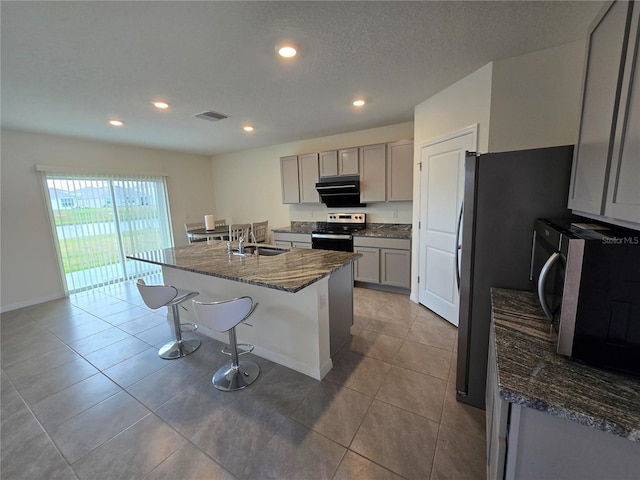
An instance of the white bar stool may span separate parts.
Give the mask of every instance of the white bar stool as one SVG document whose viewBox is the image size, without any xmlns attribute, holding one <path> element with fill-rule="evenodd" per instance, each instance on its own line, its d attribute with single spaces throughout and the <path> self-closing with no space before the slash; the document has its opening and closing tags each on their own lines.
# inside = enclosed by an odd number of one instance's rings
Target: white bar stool
<svg viewBox="0 0 640 480">
<path fill-rule="evenodd" d="M 160 348 L 158 353 L 161 358 L 166 359 L 175 359 L 183 357 L 193 352 L 198 349 L 201 343 L 200 339 L 191 333 L 182 331 L 183 326 L 191 327 L 193 332 L 197 329 L 197 325 L 188 323 L 181 324 L 179 316 L 179 307 L 181 303 L 193 298 L 199 294 L 199 292 L 178 289 L 172 286 L 158 285 L 146 285 L 142 279 L 137 280 L 137 287 L 144 302 L 150 309 L 157 309 L 164 306 L 171 307 L 174 325 L 174 329 L 176 338 Z"/>
<path fill-rule="evenodd" d="M 231 360 L 220 367 L 213 376 L 212 381 L 213 385 L 220 390 L 227 391 L 233 391 L 245 388 L 256 380 L 259 374 L 259 367 L 256 363 L 246 360 L 239 360 L 239 355 L 235 327 L 246 320 L 255 310 L 258 305 L 248 296 L 220 302 L 204 303 L 193 300 L 194 310 L 200 324 L 217 332 L 229 332 L 229 337 Z M 250 352 L 254 346 L 250 346 Z"/>
</svg>

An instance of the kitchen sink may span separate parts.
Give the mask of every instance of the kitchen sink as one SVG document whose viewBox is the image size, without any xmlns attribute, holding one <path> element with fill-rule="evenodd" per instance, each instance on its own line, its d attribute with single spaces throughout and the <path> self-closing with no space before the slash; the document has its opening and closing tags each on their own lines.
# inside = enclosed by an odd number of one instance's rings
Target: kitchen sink
<svg viewBox="0 0 640 480">
<path fill-rule="evenodd" d="M 290 250 L 286 249 L 282 249 L 273 247 L 264 247 L 258 246 L 250 245 L 244 247 L 244 253 L 240 253 L 234 250 L 233 255 L 238 256 L 243 256 L 245 257 L 254 255 L 257 247 L 258 250 L 258 256 L 274 256 L 286 253 Z"/>
</svg>

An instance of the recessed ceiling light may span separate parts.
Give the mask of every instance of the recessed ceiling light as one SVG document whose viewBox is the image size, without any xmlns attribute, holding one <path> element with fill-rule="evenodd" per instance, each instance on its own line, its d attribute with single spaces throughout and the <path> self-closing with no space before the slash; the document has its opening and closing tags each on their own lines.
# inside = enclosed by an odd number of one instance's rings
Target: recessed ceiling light
<svg viewBox="0 0 640 480">
<path fill-rule="evenodd" d="M 356 99 L 358 100 L 353 101 L 353 105 L 357 107 L 361 107 L 361 106 L 365 105 L 365 101 L 361 99 Z"/>
<path fill-rule="evenodd" d="M 286 45 L 279 48 L 278 51 L 279 55 L 283 57 L 288 58 L 294 57 L 297 53 L 297 49 L 290 45 Z"/>
<path fill-rule="evenodd" d="M 124 122 L 120 120 L 114 119 L 112 120 L 110 120 L 109 123 L 110 125 L 119 127 L 124 125 Z"/>
<path fill-rule="evenodd" d="M 243 127 L 243 130 L 246 132 L 252 132 L 254 131 L 254 127 L 250 125 L 247 125 Z"/>
<path fill-rule="evenodd" d="M 160 109 L 167 109 L 169 108 L 169 104 L 165 102 L 161 101 L 155 101 L 151 103 L 157 108 Z"/>
</svg>

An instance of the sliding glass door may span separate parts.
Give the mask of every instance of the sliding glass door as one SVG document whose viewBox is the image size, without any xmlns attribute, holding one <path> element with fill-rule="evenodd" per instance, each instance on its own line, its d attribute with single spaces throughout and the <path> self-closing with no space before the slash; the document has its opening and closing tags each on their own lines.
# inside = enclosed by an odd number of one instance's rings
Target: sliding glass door
<svg viewBox="0 0 640 480">
<path fill-rule="evenodd" d="M 68 293 L 73 293 L 105 285 L 159 273 L 159 267 L 125 258 L 129 254 L 173 246 L 165 179 L 161 176 L 75 175 L 45 172 L 44 177 L 53 230 Z"/>
</svg>

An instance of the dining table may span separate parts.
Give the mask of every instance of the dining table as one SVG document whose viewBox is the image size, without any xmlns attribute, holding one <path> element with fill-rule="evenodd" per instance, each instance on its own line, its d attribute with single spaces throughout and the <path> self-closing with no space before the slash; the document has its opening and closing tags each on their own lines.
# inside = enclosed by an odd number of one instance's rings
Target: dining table
<svg viewBox="0 0 640 480">
<path fill-rule="evenodd" d="M 219 226 L 212 230 L 208 230 L 204 228 L 196 229 L 187 231 L 187 236 L 190 241 L 195 240 L 200 240 L 215 239 L 224 240 L 229 238 L 229 225 L 222 225 L 224 226 Z"/>
</svg>

